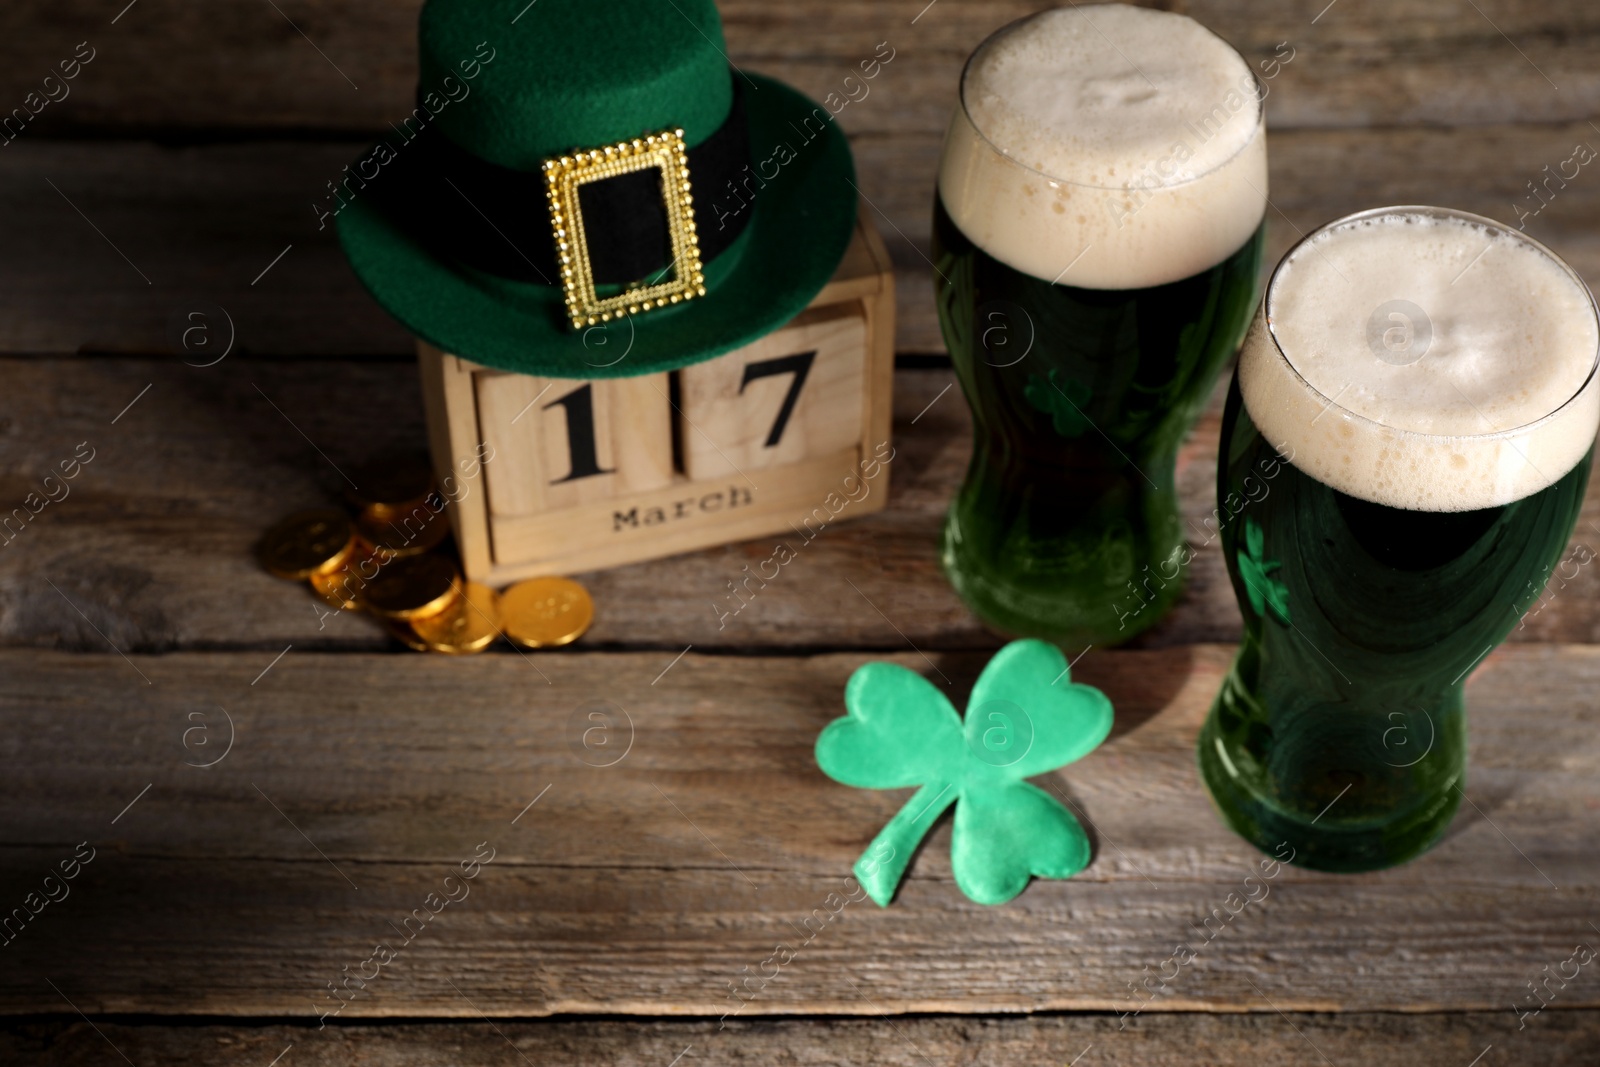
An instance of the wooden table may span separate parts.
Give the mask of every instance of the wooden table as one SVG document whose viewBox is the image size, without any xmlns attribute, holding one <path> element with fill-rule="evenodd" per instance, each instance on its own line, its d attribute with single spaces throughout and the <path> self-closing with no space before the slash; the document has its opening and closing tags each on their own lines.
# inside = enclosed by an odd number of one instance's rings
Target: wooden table
<svg viewBox="0 0 1600 1067">
<path fill-rule="evenodd" d="M 1599 947 L 1600 627 L 1595 567 L 1582 567 L 1473 675 L 1470 800 L 1438 848 L 1398 871 L 1343 878 L 1290 869 L 1212 940 L 1201 929 L 1258 859 L 1215 820 L 1198 782 L 1191 747 L 1239 630 L 1217 544 L 1200 545 L 1188 593 L 1173 615 L 1129 649 L 1090 649 L 1076 672 L 1114 697 L 1119 722 L 1106 747 L 1048 782 L 1088 815 L 1096 859 L 1077 879 L 1035 884 L 1007 907 L 973 906 L 951 882 L 946 827 L 920 853 L 895 905 L 823 906 L 904 795 L 850 791 L 818 773 L 810 749 L 852 670 L 870 657 L 939 670 L 964 690 L 998 642 L 959 605 L 935 565 L 935 531 L 968 455 L 968 420 L 936 331 L 926 258 L 932 172 L 962 58 L 983 35 L 1030 5 L 966 0 L 723 2 L 731 58 L 824 96 L 885 40 L 896 56 L 845 113 L 865 192 L 901 272 L 892 504 L 879 516 L 831 527 L 723 629 L 711 603 L 765 541 L 584 577 L 600 607 L 594 630 L 569 652 L 453 659 L 405 653 L 359 616 L 321 618 L 307 592 L 260 572 L 250 546 L 278 514 L 331 499 L 344 467 L 424 440 L 410 340 L 362 294 L 311 206 L 375 130 L 410 106 L 417 0 L 10 0 L 0 18 L 0 108 L 14 106 L 83 40 L 96 52 L 70 89 L 1 149 L 0 507 L 15 508 L 86 441 L 94 459 L 0 550 L 0 908 L 20 907 L 81 841 L 94 858 L 0 953 L 0 1063 L 310 1065 L 315 1064 L 1071 1063 L 1590 1064 L 1600 1061 L 1600 970 L 1587 965 L 1535 1016 L 1513 1011 L 1583 943 Z M 1583 0 L 1175 1 L 1262 61 L 1293 48 L 1271 90 L 1271 258 L 1325 219 L 1375 203 L 1439 202 L 1514 221 L 1547 173 L 1600 134 L 1600 18 Z M 1587 169 L 1548 192 L 1525 224 L 1591 278 L 1600 277 L 1600 176 Z M 1218 402 L 1183 451 L 1179 485 L 1195 529 L 1211 513 Z M 623 710 L 609 767 L 581 744 L 576 711 L 597 700 Z M 1200 955 L 1138 1016 L 1132 992 L 1182 941 Z M 401 947 L 326 1025 L 330 984 L 365 971 L 377 943 Z M 1596 487 L 1575 542 L 1600 541 Z M 735 1015 L 729 988 L 753 976 L 754 999 Z M 184 326 L 203 325 L 210 348 L 175 345 Z M 445 877 L 492 852 L 469 882 Z M 797 954 L 771 977 L 775 945 Z"/>
</svg>

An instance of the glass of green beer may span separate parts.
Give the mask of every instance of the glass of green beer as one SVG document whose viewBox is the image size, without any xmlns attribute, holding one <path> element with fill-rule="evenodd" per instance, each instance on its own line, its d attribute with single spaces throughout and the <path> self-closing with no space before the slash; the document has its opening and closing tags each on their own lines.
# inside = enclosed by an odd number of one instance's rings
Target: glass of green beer
<svg viewBox="0 0 1600 1067">
<path fill-rule="evenodd" d="M 1199 738 L 1201 776 L 1227 824 L 1261 849 L 1323 871 L 1361 871 L 1393 866 L 1420 854 L 1443 835 L 1462 797 L 1466 762 L 1465 679 L 1536 600 L 1573 530 L 1586 489 L 1600 414 L 1600 325 L 1589 289 L 1555 254 L 1516 230 L 1476 215 L 1430 207 L 1389 207 L 1340 219 L 1307 237 L 1278 265 L 1244 345 L 1225 409 L 1218 472 L 1223 551 L 1244 620 L 1242 644 Z"/>
<path fill-rule="evenodd" d="M 943 529 L 941 552 L 945 572 L 974 614 L 998 630 L 1075 646 L 1123 641 L 1155 623 L 1180 594 L 1187 554 L 1175 490 L 1177 448 L 1212 392 L 1219 370 L 1238 347 L 1257 301 L 1267 183 L 1262 90 L 1246 60 L 1209 30 L 1181 15 L 1109 3 L 1048 10 L 1010 24 L 987 39 L 968 60 L 940 161 L 932 239 L 941 328 L 974 420 L 974 455 Z"/>
</svg>

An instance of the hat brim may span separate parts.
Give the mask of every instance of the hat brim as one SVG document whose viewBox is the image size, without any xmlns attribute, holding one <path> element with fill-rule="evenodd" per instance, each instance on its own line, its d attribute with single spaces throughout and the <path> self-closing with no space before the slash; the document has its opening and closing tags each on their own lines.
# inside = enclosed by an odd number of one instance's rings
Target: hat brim
<svg viewBox="0 0 1600 1067">
<path fill-rule="evenodd" d="M 756 192 L 746 230 L 736 243 L 706 265 L 708 296 L 581 331 L 571 327 L 560 287 L 495 277 L 436 257 L 374 196 L 358 196 L 339 213 L 336 227 L 355 274 L 382 307 L 417 336 L 444 351 L 489 367 L 550 377 L 603 378 L 639 375 L 680 368 L 738 348 L 781 326 L 803 310 L 836 270 L 854 228 L 857 199 L 850 148 L 842 131 L 823 108 L 782 83 L 764 76 L 748 76 L 745 95 L 752 166 L 744 175 Z M 697 223 L 703 229 L 740 204 L 731 190 L 694 189 Z M 546 211 L 541 184 L 529 208 Z M 816 115 L 827 119 L 819 133 Z"/>
</svg>

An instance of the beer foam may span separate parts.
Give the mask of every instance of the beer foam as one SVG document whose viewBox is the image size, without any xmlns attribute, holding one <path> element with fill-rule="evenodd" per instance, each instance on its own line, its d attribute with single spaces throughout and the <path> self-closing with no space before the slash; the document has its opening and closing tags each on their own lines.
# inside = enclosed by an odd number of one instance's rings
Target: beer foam
<svg viewBox="0 0 1600 1067">
<path fill-rule="evenodd" d="M 1587 454 L 1600 427 L 1600 378 L 1594 374 L 1600 331 L 1589 289 L 1554 254 L 1517 231 L 1477 216 L 1431 208 L 1397 207 L 1374 210 L 1334 222 L 1300 244 L 1279 265 L 1240 356 L 1239 381 L 1245 404 L 1258 429 L 1305 473 L 1354 497 L 1416 511 L 1461 511 L 1502 505 L 1532 494 L 1560 479 Z"/>
<path fill-rule="evenodd" d="M 1268 189 L 1262 94 L 1249 64 L 1225 42 L 1186 16 L 1117 4 L 1050 9 L 1012 24 L 990 37 L 973 55 L 963 77 L 960 102 L 948 128 L 938 183 L 941 200 L 955 225 L 980 248 L 1006 265 L 1047 281 L 1099 290 L 1140 288 L 1181 280 L 1213 267 L 1243 246 L 1261 223 Z"/>
</svg>

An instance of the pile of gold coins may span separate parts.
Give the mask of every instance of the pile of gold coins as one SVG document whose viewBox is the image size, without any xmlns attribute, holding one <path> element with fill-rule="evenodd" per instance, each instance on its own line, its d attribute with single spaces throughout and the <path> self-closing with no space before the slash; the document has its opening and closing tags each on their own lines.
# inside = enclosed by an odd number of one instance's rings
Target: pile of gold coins
<svg viewBox="0 0 1600 1067">
<path fill-rule="evenodd" d="M 367 612 L 382 620 L 391 635 L 414 650 L 458 654 L 480 653 L 501 637 L 524 649 L 548 648 L 572 643 L 588 629 L 593 617 L 593 603 L 586 589 L 569 579 L 550 577 L 522 581 L 500 594 L 481 584 L 464 580 L 451 548 L 449 518 L 425 462 L 386 465 L 359 472 L 359 488 L 346 496 L 357 517 L 342 509 L 326 508 L 294 513 L 271 527 L 259 546 L 259 558 L 269 572 L 283 579 L 308 582 L 314 593 L 334 609 Z"/>
</svg>

